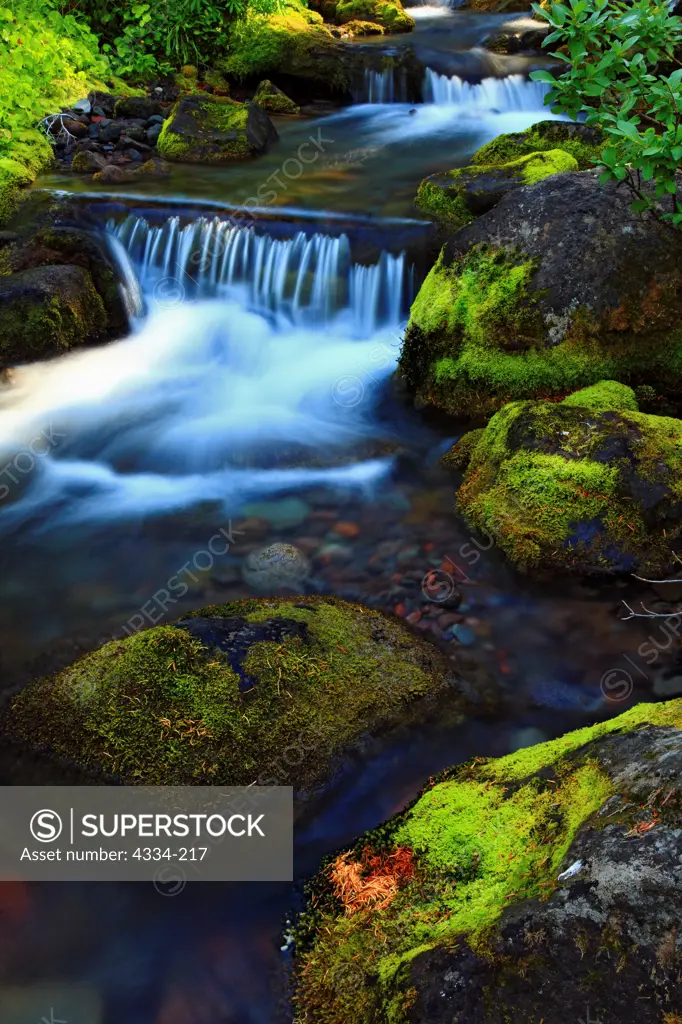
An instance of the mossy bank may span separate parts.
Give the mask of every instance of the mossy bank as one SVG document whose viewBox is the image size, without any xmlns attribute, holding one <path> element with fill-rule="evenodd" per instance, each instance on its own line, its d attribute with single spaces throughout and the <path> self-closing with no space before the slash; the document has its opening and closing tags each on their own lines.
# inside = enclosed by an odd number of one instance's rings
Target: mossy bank
<svg viewBox="0 0 682 1024">
<path fill-rule="evenodd" d="M 659 705 L 639 705 L 614 719 L 496 760 L 477 758 L 434 779 L 411 807 L 358 841 L 353 848 L 330 859 L 309 888 L 309 905 L 298 926 L 298 1021 L 313 1024 L 453 1024 L 556 1023 L 576 1019 L 589 1003 L 600 1021 L 633 1024 L 662 1022 L 664 1013 L 682 1009 L 676 978 L 677 921 L 682 907 L 682 870 L 679 865 L 680 804 L 679 769 L 682 765 L 682 700 Z M 644 983 L 648 1000 L 643 1007 L 635 995 Z"/>
<path fill-rule="evenodd" d="M 267 781 L 308 790 L 328 778 L 341 754 L 364 736 L 381 732 L 411 713 L 426 713 L 432 701 L 459 701 L 455 675 L 445 655 L 413 634 L 399 621 L 339 600 L 309 597 L 278 600 L 255 600 L 204 608 L 172 625 L 161 625 L 109 644 L 53 677 L 30 685 L 13 701 L 4 723 L 5 737 L 87 769 L 106 773 L 134 784 L 248 784 Z"/>
</svg>

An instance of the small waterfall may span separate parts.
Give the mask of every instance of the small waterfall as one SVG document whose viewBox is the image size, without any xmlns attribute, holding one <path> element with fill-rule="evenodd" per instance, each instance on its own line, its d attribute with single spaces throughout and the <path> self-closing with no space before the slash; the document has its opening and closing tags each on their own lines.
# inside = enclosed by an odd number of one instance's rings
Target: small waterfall
<svg viewBox="0 0 682 1024">
<path fill-rule="evenodd" d="M 411 276 L 406 266 L 405 253 L 395 256 L 384 252 L 377 263 L 367 266 L 352 263 L 349 238 L 344 234 L 336 237 L 319 233 L 308 235 L 301 231 L 288 240 L 257 234 L 253 227 L 239 227 L 227 220 L 201 218 L 182 227 L 178 216 L 169 218 L 162 226 L 152 226 L 143 218 L 131 215 L 119 224 L 108 224 L 114 244 L 119 244 L 137 271 L 143 293 L 163 307 L 187 299 L 220 297 L 241 299 L 250 310 L 269 313 L 296 325 L 327 324 L 346 310 L 351 314 L 356 335 L 367 337 L 382 325 L 398 324 L 412 300 Z"/>
<path fill-rule="evenodd" d="M 485 78 L 478 84 L 471 84 L 456 76 L 448 77 L 427 69 L 424 82 L 424 94 L 425 102 L 438 105 L 450 106 L 454 105 L 484 111 L 494 111 L 500 113 L 549 110 L 544 104 L 545 97 L 549 91 L 549 87 L 546 83 L 530 81 L 520 74 L 513 75 L 502 78 Z"/>
<path fill-rule="evenodd" d="M 119 274 L 119 287 L 127 314 L 130 321 L 138 320 L 145 311 L 144 299 L 138 278 L 128 252 L 119 239 L 114 234 L 108 233 L 107 242 L 109 249 Z"/>
<path fill-rule="evenodd" d="M 408 103 L 407 77 L 404 68 L 397 71 L 391 67 L 381 72 L 365 69 L 364 75 L 361 87 L 355 90 L 353 96 L 355 104 L 379 104 Z"/>
</svg>

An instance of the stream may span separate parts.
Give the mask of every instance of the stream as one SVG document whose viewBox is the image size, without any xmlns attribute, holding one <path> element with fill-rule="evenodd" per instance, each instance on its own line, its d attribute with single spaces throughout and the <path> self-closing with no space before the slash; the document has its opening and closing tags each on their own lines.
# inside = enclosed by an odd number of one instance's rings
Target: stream
<svg viewBox="0 0 682 1024">
<path fill-rule="evenodd" d="M 404 616 L 467 671 L 485 678 L 498 694 L 497 709 L 465 724 L 435 721 L 375 743 L 301 814 L 296 835 L 297 882 L 314 872 L 321 857 L 402 808 L 438 770 L 474 755 L 498 755 L 623 710 L 632 702 L 680 693 L 678 674 L 664 652 L 652 668 L 635 653 L 653 627 L 621 622 L 616 609 L 631 587 L 620 582 L 530 582 L 514 574 L 490 538 L 474 537 L 453 506 L 458 480 L 439 466 L 440 456 L 468 427 L 430 421 L 413 408 L 391 383 L 411 302 L 433 259 L 433 228 L 412 205 L 417 184 L 427 174 L 462 165 L 485 141 L 552 116 L 543 105 L 545 87 L 526 78 L 531 58 L 491 55 L 479 46 L 483 38 L 510 18 L 414 8 L 418 31 L 391 44 L 409 45 L 428 66 L 420 102 L 409 102 L 399 76 L 368 72 L 353 105 L 318 120 L 275 118 L 280 140 L 261 160 L 232 167 L 174 166 L 168 177 L 113 194 L 80 178 L 52 175 L 37 184 L 74 193 L 94 228 L 106 232 L 123 277 L 135 329 L 122 341 L 17 369 L 0 396 L 0 460 L 3 465 L 46 431 L 55 442 L 0 503 L 0 671 L 6 688 L 146 622 L 142 612 L 186 565 L 187 591 L 159 613 L 165 622 L 198 605 L 256 595 L 241 575 L 244 558 L 275 540 L 296 544 L 312 561 L 305 592 L 331 594 Z M 56 1016 L 81 1024 L 269 1024 L 285 1019 L 285 959 L 279 934 L 300 890 L 292 885 L 165 885 L 7 885 L 0 887 L 0 983 L 48 985 Z M 69 781 L 52 767 L 0 751 L 0 776 L 4 784 Z M 444 615 L 423 579 L 434 570 L 463 596 L 456 615 Z M 220 528 L 232 532 L 229 551 L 206 567 L 197 558 Z"/>
</svg>

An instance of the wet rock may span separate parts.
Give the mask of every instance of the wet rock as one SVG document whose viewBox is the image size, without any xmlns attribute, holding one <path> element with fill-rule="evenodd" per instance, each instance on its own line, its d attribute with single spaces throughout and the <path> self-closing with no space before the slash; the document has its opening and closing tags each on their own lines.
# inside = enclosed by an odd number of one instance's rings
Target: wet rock
<svg viewBox="0 0 682 1024">
<path fill-rule="evenodd" d="M 300 108 L 280 89 L 268 80 L 264 80 L 259 85 L 254 96 L 253 101 L 269 113 L 284 115 L 296 115 L 300 113 Z"/>
<path fill-rule="evenodd" d="M 487 532 L 518 568 L 571 572 L 640 571 L 651 578 L 671 567 L 675 542 L 682 532 L 682 498 L 678 485 L 681 464 L 682 421 L 637 412 L 633 390 L 613 381 L 576 392 L 560 403 L 511 402 L 492 419 L 474 447 L 467 473 L 457 496 L 458 505 L 472 525 Z"/>
<path fill-rule="evenodd" d="M 77 138 L 85 137 L 88 133 L 88 125 L 87 125 L 81 121 L 64 118 L 63 123 L 65 130 Z"/>
<path fill-rule="evenodd" d="M 247 159 L 265 152 L 278 135 L 265 111 L 256 103 L 239 104 L 228 100 L 217 101 L 205 96 L 190 95 L 180 99 L 163 127 L 157 143 L 160 154 L 166 159 L 177 162 L 218 164 L 234 160 Z"/>
<path fill-rule="evenodd" d="M 108 164 L 92 176 L 94 180 L 101 183 L 112 184 L 124 184 L 132 180 L 132 172 L 121 166 L 113 164 Z"/>
<path fill-rule="evenodd" d="M 154 115 L 161 115 L 163 108 L 162 104 L 158 100 L 145 97 L 134 97 L 121 97 L 116 100 L 113 111 L 113 116 L 117 118 L 139 118 L 145 120 Z"/>
<path fill-rule="evenodd" d="M 244 560 L 242 571 L 244 581 L 252 588 L 262 593 L 271 593 L 283 588 L 299 592 L 310 573 L 310 563 L 303 553 L 294 545 L 283 543 L 276 543 L 250 554 Z"/>
<path fill-rule="evenodd" d="M 405 11 L 400 0 L 339 0 L 336 6 L 334 18 L 339 25 L 349 22 L 362 21 L 380 25 L 385 31 L 391 33 L 408 32 L 413 30 L 415 26 L 414 19 Z"/>
<path fill-rule="evenodd" d="M 198 609 L 175 624 L 159 626 L 110 643 L 47 680 L 37 682 L 21 692 L 6 711 L 3 729 L 5 737 L 92 772 L 103 772 L 134 784 L 288 784 L 305 791 L 328 780 L 364 737 L 390 728 L 407 718 L 436 713 L 436 702 L 452 700 L 453 714 L 467 706 L 455 691 L 456 674 L 444 655 L 394 621 L 368 609 L 330 598 L 296 597 L 289 599 L 252 600 Z M 142 711 L 140 717 L 129 715 L 131 699 Z"/>
<path fill-rule="evenodd" d="M 124 128 L 123 124 L 119 122 L 113 122 L 100 128 L 99 137 L 99 141 L 103 143 L 112 143 L 118 141 Z"/>
<path fill-rule="evenodd" d="M 77 266 L 43 266 L 0 277 L 0 365 L 20 363 L 49 357 L 103 337 L 107 327 L 107 317 L 103 303 L 87 270 Z"/>
<path fill-rule="evenodd" d="M 152 124 L 147 130 L 145 136 L 146 140 L 150 146 L 154 146 L 157 142 L 162 129 L 162 124 Z"/>
<path fill-rule="evenodd" d="M 475 165 L 431 175 L 420 183 L 415 201 L 418 208 L 439 220 L 453 231 L 471 222 L 474 218 L 492 209 L 508 192 L 563 171 L 578 171 L 578 164 L 574 157 L 561 150 L 550 150 L 526 155 L 504 164 L 487 166 Z"/>
<path fill-rule="evenodd" d="M 554 1024 L 583 1020 L 615 1024 L 653 1024 L 674 1019 L 679 1010 L 679 920 L 682 910 L 682 701 L 638 706 L 615 719 L 495 760 L 478 759 L 431 779 L 422 796 L 410 807 L 329 863 L 309 888 L 309 911 L 298 923 L 297 1011 L 310 1023 L 343 1024 L 351 1007 L 357 1024 L 389 1024 L 398 1010 L 409 1024 L 499 1024 L 510 1020 Z M 398 959 L 405 968 L 391 970 Z"/>
<path fill-rule="evenodd" d="M 94 151 L 81 149 L 75 154 L 71 163 L 71 170 L 76 173 L 93 173 L 103 169 L 107 163 L 106 157 L 101 153 Z"/>
<path fill-rule="evenodd" d="M 103 116 L 110 118 L 114 117 L 114 110 L 117 98 L 114 94 L 101 91 L 92 91 L 88 94 L 88 98 L 92 106 L 92 113 L 98 115 L 100 110 Z"/>
<path fill-rule="evenodd" d="M 560 173 L 505 195 L 494 208 L 451 236 L 413 303 L 400 361 L 401 374 L 420 402 L 436 406 L 455 416 L 489 415 L 512 399 L 557 397 L 608 377 L 637 385 L 648 384 L 662 395 L 678 395 L 682 387 L 679 322 L 682 312 L 682 236 L 655 219 L 632 212 L 632 195 L 622 186 L 599 182 L 599 172 Z"/>
</svg>

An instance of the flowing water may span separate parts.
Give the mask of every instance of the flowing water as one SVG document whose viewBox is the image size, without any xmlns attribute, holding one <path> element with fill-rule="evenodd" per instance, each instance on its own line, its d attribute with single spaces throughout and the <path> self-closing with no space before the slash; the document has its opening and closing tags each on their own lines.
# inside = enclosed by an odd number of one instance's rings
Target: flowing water
<svg viewBox="0 0 682 1024">
<path fill-rule="evenodd" d="M 334 594 L 411 617 L 459 663 L 465 652 L 471 673 L 486 676 L 500 697 L 498 714 L 460 727 L 441 720 L 375 745 L 307 811 L 296 833 L 298 876 L 313 872 L 320 856 L 399 809 L 437 769 L 475 754 L 497 754 L 626 707 L 606 699 L 601 676 L 610 669 L 633 676 L 632 698 L 674 690 L 674 668 L 629 662 L 642 638 L 613 613 L 625 591 L 615 586 L 528 584 L 511 573 L 489 538 L 474 538 L 452 507 L 456 482 L 439 467 L 439 458 L 456 433 L 418 415 L 391 384 L 410 304 L 427 268 L 432 230 L 411 205 L 417 183 L 425 174 L 463 164 L 483 141 L 547 117 L 543 87 L 529 82 L 518 65 L 476 51 L 481 38 L 503 20 L 424 7 L 413 43 L 422 54 L 435 53 L 418 103 L 408 104 L 401 76 L 371 73 L 359 84 L 354 105 L 318 122 L 299 118 L 279 123 L 281 142 L 257 163 L 230 168 L 174 168 L 169 180 L 145 184 L 136 195 L 109 195 L 78 179 L 50 178 L 40 184 L 77 191 L 93 225 L 105 230 L 120 271 L 134 330 L 122 340 L 47 363 L 17 368 L 0 396 L 0 463 L 6 465 L 40 436 L 50 436 L 49 452 L 0 494 L 0 633 L 4 685 L 25 679 L 32 666 L 60 664 L 128 626 L 143 606 L 225 526 L 235 531 L 230 553 L 192 572 L 188 595 L 167 611 L 169 619 L 198 604 L 249 596 L 240 568 L 246 554 L 278 539 L 298 544 L 313 560 L 308 591 Z M 278 931 L 296 896 L 290 886 L 190 886 L 174 899 L 164 898 L 150 886 L 41 886 L 0 890 L 1 982 L 82 982 L 101 997 L 105 1024 L 273 1024 L 283 986 Z M 434 567 L 447 572 L 464 594 L 457 624 L 422 617 L 421 577 Z M 19 763 L 5 753 L 0 758 L 2 781 L 61 780 L 46 765 Z M 287 176 L 287 165 L 310 138 L 309 163 Z"/>
</svg>

